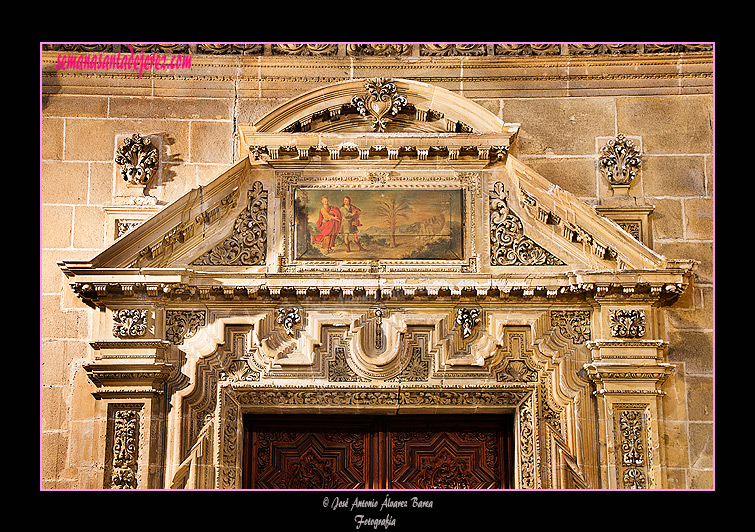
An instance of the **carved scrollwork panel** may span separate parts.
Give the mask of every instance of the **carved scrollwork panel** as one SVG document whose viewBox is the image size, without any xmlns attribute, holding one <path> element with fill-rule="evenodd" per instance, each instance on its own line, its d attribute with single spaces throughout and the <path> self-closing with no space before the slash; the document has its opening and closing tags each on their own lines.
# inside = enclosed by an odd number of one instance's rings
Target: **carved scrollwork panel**
<svg viewBox="0 0 755 532">
<path fill-rule="evenodd" d="M 191 263 L 193 265 L 209 265 L 244 266 L 264 264 L 266 259 L 267 249 L 267 219 L 268 193 L 263 187 L 262 182 L 256 181 L 248 192 L 248 206 L 238 216 L 234 223 L 232 234 L 212 249 Z"/>
<path fill-rule="evenodd" d="M 120 309 L 113 312 L 113 335 L 120 338 L 131 337 L 140 337 L 145 335 L 147 330 L 147 323 L 148 309 Z"/>
<path fill-rule="evenodd" d="M 490 209 L 490 258 L 492 266 L 525 266 L 564 265 L 563 261 L 537 244 L 531 239 L 524 235 L 524 228 L 522 220 L 510 209 L 502 182 L 496 182 L 491 192 L 489 201 Z"/>
<path fill-rule="evenodd" d="M 645 310 L 627 310 L 619 309 L 609 311 L 610 327 L 612 336 L 622 338 L 639 338 L 644 336 L 646 327 L 645 314 Z"/>
<path fill-rule="evenodd" d="M 166 340 L 176 345 L 180 345 L 185 338 L 190 338 L 196 333 L 198 329 L 206 324 L 206 311 L 176 310 L 166 310 L 165 329 Z"/>
</svg>

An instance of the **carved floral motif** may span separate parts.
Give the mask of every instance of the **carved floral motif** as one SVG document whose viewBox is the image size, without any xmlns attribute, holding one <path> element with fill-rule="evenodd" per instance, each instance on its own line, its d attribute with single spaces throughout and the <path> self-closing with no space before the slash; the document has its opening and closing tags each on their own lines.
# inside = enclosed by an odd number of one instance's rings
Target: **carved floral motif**
<svg viewBox="0 0 755 532">
<path fill-rule="evenodd" d="M 600 149 L 599 168 L 602 174 L 611 185 L 629 185 L 635 178 L 641 164 L 640 154 L 631 140 L 627 139 L 625 135 L 619 134 L 616 138 L 611 140 L 604 146 Z"/>
<path fill-rule="evenodd" d="M 643 337 L 645 333 L 645 314 L 644 310 L 611 310 L 609 314 L 611 335 L 615 337 L 626 338 L 636 338 Z"/>
<path fill-rule="evenodd" d="M 120 309 L 113 312 L 113 335 L 117 337 L 139 337 L 144 335 L 147 330 L 147 319 L 148 309 Z"/>
<path fill-rule="evenodd" d="M 159 159 L 157 150 L 149 139 L 138 134 L 125 139 L 123 144 L 117 151 L 115 159 L 116 163 L 122 166 L 121 171 L 122 178 L 130 185 L 146 185 L 152 177 L 157 168 Z"/>
</svg>

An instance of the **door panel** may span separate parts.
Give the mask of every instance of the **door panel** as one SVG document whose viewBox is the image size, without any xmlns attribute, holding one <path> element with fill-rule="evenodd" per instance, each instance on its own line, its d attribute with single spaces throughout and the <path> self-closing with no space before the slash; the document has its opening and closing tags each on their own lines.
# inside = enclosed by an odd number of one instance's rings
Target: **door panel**
<svg viewBox="0 0 755 532">
<path fill-rule="evenodd" d="M 255 419 L 251 425 L 250 441 L 252 453 L 248 461 L 250 487 L 258 489 L 324 489 L 371 488 L 377 475 L 373 467 L 375 453 L 373 447 L 375 437 L 372 420 L 348 420 L 287 418 L 289 417 Z"/>
<path fill-rule="evenodd" d="M 513 475 L 513 455 L 511 443 L 513 422 L 511 416 L 486 416 L 472 415 L 457 417 L 435 415 L 419 416 L 281 416 L 246 416 L 243 487 L 258 489 L 358 489 L 362 488 L 423 489 L 435 488 L 450 489 L 509 488 Z"/>
<path fill-rule="evenodd" d="M 504 444 L 500 423 L 475 421 L 462 423 L 436 422 L 430 421 L 423 423 L 416 421 L 411 423 L 403 421 L 388 422 L 387 435 L 387 455 L 389 462 L 387 472 L 387 485 L 392 488 L 428 489 L 432 488 L 451 489 L 499 488 L 505 487 L 505 476 L 503 467 L 505 463 Z"/>
</svg>

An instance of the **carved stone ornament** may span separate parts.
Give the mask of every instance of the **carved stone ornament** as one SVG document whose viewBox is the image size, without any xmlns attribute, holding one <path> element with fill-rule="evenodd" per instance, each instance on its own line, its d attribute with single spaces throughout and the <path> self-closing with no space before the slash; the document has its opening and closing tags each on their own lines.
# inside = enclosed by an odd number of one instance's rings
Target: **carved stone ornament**
<svg viewBox="0 0 755 532">
<path fill-rule="evenodd" d="M 121 176 L 129 185 L 138 186 L 144 186 L 149 182 L 157 168 L 159 158 L 157 150 L 149 139 L 138 134 L 125 139 L 123 145 L 118 148 L 115 159 L 115 162 L 121 166 Z"/>
<path fill-rule="evenodd" d="M 137 337 L 142 336 L 146 333 L 147 327 L 147 309 L 121 309 L 114 312 L 113 317 L 113 335 L 117 337 Z"/>
<path fill-rule="evenodd" d="M 244 266 L 264 264 L 266 258 L 267 240 L 267 216 L 268 194 L 261 182 L 256 181 L 248 192 L 249 203 L 247 208 L 240 213 L 234 224 L 232 235 L 217 245 L 212 249 L 194 261 L 191 265 L 235 265 Z"/>
<path fill-rule="evenodd" d="M 496 266 L 527 265 L 564 265 L 565 263 L 524 235 L 522 220 L 509 209 L 502 182 L 496 182 L 490 195 L 491 255 L 491 265 Z"/>
<path fill-rule="evenodd" d="M 181 344 L 185 338 L 191 338 L 197 331 L 202 326 L 206 325 L 206 311 L 166 310 L 166 316 L 165 331 L 166 339 L 176 345 Z"/>
<path fill-rule="evenodd" d="M 137 474 L 139 439 L 139 413 L 130 409 L 115 411 L 114 423 L 110 485 L 110 489 L 137 489 Z"/>
<path fill-rule="evenodd" d="M 609 314 L 611 332 L 613 337 L 628 338 L 636 338 L 643 337 L 645 333 L 645 312 L 642 310 L 612 310 Z"/>
<path fill-rule="evenodd" d="M 611 140 L 604 146 L 600 149 L 599 168 L 602 175 L 612 185 L 629 185 L 636 176 L 636 174 L 641 164 L 640 153 L 635 147 L 632 141 L 626 138 L 624 134 L 619 134 L 616 138 Z"/>
<path fill-rule="evenodd" d="M 645 419 L 644 410 L 622 409 L 619 414 L 618 423 L 618 431 L 619 446 L 617 450 L 619 454 L 619 472 L 621 486 L 625 489 L 644 489 L 648 487 L 647 472 L 647 452 Z"/>
<path fill-rule="evenodd" d="M 554 327 L 558 327 L 560 332 L 565 338 L 572 339 L 574 344 L 580 344 L 591 339 L 590 322 L 590 312 L 586 310 L 552 310 L 550 314 L 551 324 Z"/>
<path fill-rule="evenodd" d="M 390 121 L 389 116 L 395 116 L 407 103 L 406 98 L 397 94 L 397 90 L 395 84 L 384 78 L 376 78 L 378 79 L 368 80 L 365 84 L 366 96 L 354 96 L 351 101 L 361 115 L 374 121 L 372 127 L 375 132 L 384 132 L 387 124 Z"/>
<path fill-rule="evenodd" d="M 278 311 L 277 323 L 281 324 L 286 332 L 290 336 L 294 336 L 294 329 L 297 324 L 300 323 L 301 319 L 298 308 L 287 309 L 281 308 Z"/>
<path fill-rule="evenodd" d="M 456 324 L 460 326 L 462 339 L 465 339 L 471 336 L 475 326 L 480 323 L 480 310 L 475 308 L 470 309 L 464 308 L 457 309 L 456 318 Z"/>
</svg>

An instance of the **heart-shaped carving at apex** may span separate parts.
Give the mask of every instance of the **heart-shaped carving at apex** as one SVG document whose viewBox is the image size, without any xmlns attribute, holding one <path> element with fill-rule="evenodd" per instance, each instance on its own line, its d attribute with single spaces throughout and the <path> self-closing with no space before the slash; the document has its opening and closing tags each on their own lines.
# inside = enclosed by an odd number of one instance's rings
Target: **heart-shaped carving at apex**
<svg viewBox="0 0 755 532">
<path fill-rule="evenodd" d="M 362 96 L 354 96 L 351 101 L 361 116 L 374 119 L 373 129 L 377 131 L 384 131 L 389 115 L 396 115 L 407 103 L 405 98 L 397 94 L 396 86 L 392 83 L 382 78 L 375 79 L 365 82 L 366 95 Z"/>
<path fill-rule="evenodd" d="M 371 112 L 377 119 L 381 118 L 390 111 L 393 103 L 390 97 L 386 95 L 382 95 L 381 97 L 377 97 L 370 95 L 367 100 L 367 104 L 369 107 Z"/>
</svg>

